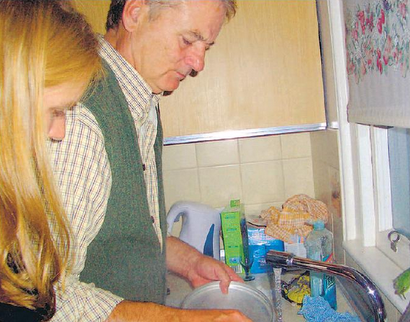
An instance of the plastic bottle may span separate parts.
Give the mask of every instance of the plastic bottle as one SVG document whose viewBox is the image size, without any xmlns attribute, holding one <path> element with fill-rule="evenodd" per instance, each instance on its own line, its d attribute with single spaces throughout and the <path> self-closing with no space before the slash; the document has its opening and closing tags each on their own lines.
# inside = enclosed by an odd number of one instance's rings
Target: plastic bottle
<svg viewBox="0 0 410 322">
<path fill-rule="evenodd" d="M 333 234 L 324 227 L 324 221 L 319 220 L 314 223 L 314 228 L 307 237 L 304 244 L 307 252 L 307 258 L 320 261 L 332 262 L 333 254 Z M 334 277 L 322 273 L 310 272 L 310 279 L 311 295 L 312 297 L 321 296 L 328 301 L 331 307 L 336 310 L 337 309 L 336 296 L 336 286 Z"/>
</svg>

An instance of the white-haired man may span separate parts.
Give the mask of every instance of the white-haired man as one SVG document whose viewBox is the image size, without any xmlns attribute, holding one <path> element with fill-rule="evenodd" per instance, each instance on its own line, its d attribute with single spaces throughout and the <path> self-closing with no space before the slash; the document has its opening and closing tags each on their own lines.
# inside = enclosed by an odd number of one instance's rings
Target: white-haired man
<svg viewBox="0 0 410 322">
<path fill-rule="evenodd" d="M 166 293 L 166 269 L 185 277 L 195 288 L 213 280 L 220 281 L 221 291 L 226 292 L 231 281 L 242 280 L 228 266 L 202 254 L 178 239 L 166 235 L 166 225 L 161 163 L 162 131 L 159 115 L 158 103 L 161 93 L 174 91 L 187 76 L 203 70 L 205 53 L 214 43 L 224 22 L 235 14 L 235 0 L 112 0 L 107 20 L 107 34 L 100 38 L 101 48 L 100 52 L 107 75 L 67 117 L 66 140 L 51 144 L 56 174 L 73 232 L 75 252 L 73 272 L 69 278 L 64 292 L 58 292 L 56 320 L 119 321 L 250 321 L 238 311 L 208 310 L 180 310 L 164 306 Z"/>
</svg>

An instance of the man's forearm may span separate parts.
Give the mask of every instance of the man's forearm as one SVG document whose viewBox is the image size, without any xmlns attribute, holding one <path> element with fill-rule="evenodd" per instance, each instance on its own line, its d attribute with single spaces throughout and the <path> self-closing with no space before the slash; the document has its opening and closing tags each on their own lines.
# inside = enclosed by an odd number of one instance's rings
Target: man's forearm
<svg viewBox="0 0 410 322">
<path fill-rule="evenodd" d="M 211 322 L 215 321 L 222 322 L 252 322 L 239 312 L 232 310 L 183 310 L 164 306 L 152 303 L 124 301 L 117 305 L 105 322 Z"/>
<path fill-rule="evenodd" d="M 177 309 L 167 307 L 152 303 L 124 301 L 119 303 L 111 313 L 106 322 L 132 322 L 136 321 L 141 322 L 157 322 L 164 321 L 171 322 L 173 318 L 176 314 Z"/>
<path fill-rule="evenodd" d="M 187 244 L 183 242 L 177 238 L 171 236 L 167 238 L 167 260 L 167 268 L 171 271 L 176 273 L 184 277 L 187 277 L 189 271 L 196 261 L 202 254 L 194 248 Z"/>
</svg>

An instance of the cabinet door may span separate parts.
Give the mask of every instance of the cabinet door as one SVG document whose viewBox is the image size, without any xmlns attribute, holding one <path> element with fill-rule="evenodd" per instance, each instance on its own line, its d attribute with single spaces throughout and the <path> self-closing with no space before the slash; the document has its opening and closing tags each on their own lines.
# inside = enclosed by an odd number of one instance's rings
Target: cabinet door
<svg viewBox="0 0 410 322">
<path fill-rule="evenodd" d="M 325 123 L 325 116 L 317 17 L 315 0 L 238 0 L 238 13 L 232 21 L 225 25 L 211 50 L 207 53 L 205 70 L 193 79 L 187 78 L 173 94 L 162 99 L 161 104 L 161 114 L 166 138 L 219 132 L 229 130 L 246 130 L 282 127 L 299 127 L 305 125 Z M 85 14 L 96 31 L 103 33 L 110 0 L 75 0 L 78 10 Z"/>
<path fill-rule="evenodd" d="M 233 20 L 223 27 L 214 47 L 207 53 L 205 70 L 193 79 L 185 79 L 174 93 L 161 101 L 161 113 L 166 137 L 182 136 L 232 130 L 237 130 L 292 126 L 298 127 L 302 125 L 325 123 L 325 113 L 316 9 L 315 0 L 239 0 L 237 14 Z"/>
<path fill-rule="evenodd" d="M 87 20 L 92 26 L 94 31 L 103 34 L 105 33 L 105 24 L 107 15 L 111 1 L 109 0 L 72 0 L 73 3 L 77 10 L 86 16 Z"/>
</svg>

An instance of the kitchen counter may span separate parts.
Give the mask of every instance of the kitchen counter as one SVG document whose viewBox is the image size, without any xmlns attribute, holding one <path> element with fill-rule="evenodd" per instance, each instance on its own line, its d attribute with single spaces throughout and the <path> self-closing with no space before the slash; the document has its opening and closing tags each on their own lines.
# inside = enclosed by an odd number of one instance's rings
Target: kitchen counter
<svg viewBox="0 0 410 322">
<path fill-rule="evenodd" d="M 187 295 L 194 289 L 185 280 L 180 277 L 170 273 L 167 278 L 168 288 L 170 289 L 170 293 L 167 297 L 166 301 L 166 305 L 175 307 L 179 307 L 186 295 Z M 291 322 L 306 321 L 303 316 L 296 314 L 300 310 L 300 306 L 294 305 L 282 298 L 282 320 L 285 322 Z M 272 294 L 271 283 L 268 274 L 254 274 L 255 280 L 246 283 L 263 292 L 271 301 L 273 297 Z M 347 311 L 353 314 L 355 314 L 348 303 L 339 288 L 337 291 L 337 298 L 338 312 L 343 313 Z M 292 276 L 289 272 L 281 277 L 285 280 L 290 279 L 293 275 Z"/>
</svg>

